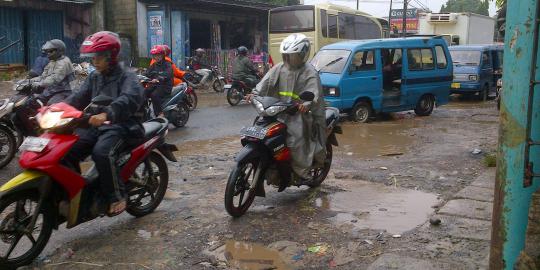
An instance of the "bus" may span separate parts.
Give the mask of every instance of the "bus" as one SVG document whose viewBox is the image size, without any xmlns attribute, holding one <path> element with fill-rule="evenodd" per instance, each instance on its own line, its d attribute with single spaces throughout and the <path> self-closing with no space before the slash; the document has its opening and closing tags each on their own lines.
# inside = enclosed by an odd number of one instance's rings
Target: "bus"
<svg viewBox="0 0 540 270">
<path fill-rule="evenodd" d="M 307 36 L 311 43 L 310 59 L 321 47 L 329 44 L 345 40 L 375 39 L 383 37 L 383 30 L 381 24 L 378 19 L 366 13 L 345 7 L 326 3 L 322 4 L 310 5 L 299 5 L 275 8 L 269 11 L 269 51 L 272 63 L 278 63 L 282 61 L 281 55 L 279 51 L 280 44 L 284 38 L 293 33 L 301 33 Z"/>
</svg>

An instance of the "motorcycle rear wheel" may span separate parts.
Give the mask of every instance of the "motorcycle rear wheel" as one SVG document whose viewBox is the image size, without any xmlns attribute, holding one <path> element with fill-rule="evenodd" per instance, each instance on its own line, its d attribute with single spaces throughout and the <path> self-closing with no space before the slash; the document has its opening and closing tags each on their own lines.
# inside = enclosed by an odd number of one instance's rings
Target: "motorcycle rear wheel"
<svg viewBox="0 0 540 270">
<path fill-rule="evenodd" d="M 0 269 L 15 269 L 18 267 L 30 264 L 42 251 L 48 242 L 53 230 L 55 219 L 55 211 L 51 204 L 46 201 L 43 202 L 40 209 L 36 209 L 39 201 L 39 196 L 37 192 L 29 191 L 21 191 L 4 198 L 0 202 Z M 34 227 L 31 231 L 27 231 L 35 211 L 40 211 Z M 25 253 L 19 249 L 26 250 L 25 246 L 31 246 Z M 9 257 L 15 253 L 17 257 Z M 36 238 L 37 231 L 39 233 Z"/>
<path fill-rule="evenodd" d="M 172 124 L 177 128 L 182 127 L 186 125 L 189 119 L 189 109 L 188 105 L 184 102 L 180 101 L 175 109 L 169 112 L 167 117 Z"/>
<path fill-rule="evenodd" d="M 18 147 L 17 140 L 12 130 L 5 126 L 0 125 L 0 168 L 2 168 L 9 164 L 17 151 Z"/>
<path fill-rule="evenodd" d="M 229 176 L 225 192 L 225 207 L 227 212 L 234 217 L 239 217 L 245 214 L 255 199 L 256 189 L 257 183 L 262 179 L 260 160 L 256 158 L 244 163 L 238 163 L 233 169 Z M 239 197 L 237 202 L 235 202 L 235 197 Z M 248 192 L 246 197 L 246 191 Z"/>
<path fill-rule="evenodd" d="M 320 186 L 322 183 L 326 178 L 329 172 L 331 167 L 333 154 L 332 145 L 329 143 L 327 143 L 326 148 L 326 157 L 324 162 L 324 166 L 322 168 L 312 169 L 311 172 L 312 179 L 311 180 L 308 184 L 308 186 L 312 188 Z"/>
<path fill-rule="evenodd" d="M 141 217 L 153 212 L 160 204 L 163 199 L 167 189 L 169 177 L 166 163 L 162 156 L 156 152 L 152 152 L 136 170 L 133 177 L 138 177 L 143 178 L 138 181 L 144 181 L 145 185 L 135 184 L 134 186 L 128 193 L 128 202 L 126 212 L 136 217 Z M 143 199 L 149 198 L 151 199 L 146 203 L 143 203 Z"/>
</svg>

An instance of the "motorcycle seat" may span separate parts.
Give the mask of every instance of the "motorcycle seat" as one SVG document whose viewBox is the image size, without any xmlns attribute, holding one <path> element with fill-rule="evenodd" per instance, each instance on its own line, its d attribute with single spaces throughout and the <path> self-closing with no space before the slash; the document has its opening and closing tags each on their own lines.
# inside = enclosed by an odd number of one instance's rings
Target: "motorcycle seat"
<svg viewBox="0 0 540 270">
<path fill-rule="evenodd" d="M 327 107 L 325 113 L 326 122 L 327 126 L 329 126 L 334 122 L 338 121 L 339 119 L 339 109 L 332 107 Z"/>
<path fill-rule="evenodd" d="M 177 86 L 173 87 L 171 93 L 171 97 L 175 96 L 181 91 L 185 89 L 186 89 L 186 84 L 184 83 L 182 83 Z"/>
<path fill-rule="evenodd" d="M 168 128 L 168 122 L 166 119 L 160 118 L 155 118 L 143 123 L 142 125 L 144 129 L 144 136 L 145 140 L 149 140 L 150 139 L 163 130 Z"/>
</svg>

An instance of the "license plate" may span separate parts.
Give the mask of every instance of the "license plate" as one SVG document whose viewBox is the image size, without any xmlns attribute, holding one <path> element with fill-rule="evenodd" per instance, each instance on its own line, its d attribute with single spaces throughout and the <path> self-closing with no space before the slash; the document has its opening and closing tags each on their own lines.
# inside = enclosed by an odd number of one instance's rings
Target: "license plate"
<svg viewBox="0 0 540 270">
<path fill-rule="evenodd" d="M 452 83 L 451 86 L 451 88 L 461 88 L 460 83 Z"/>
<path fill-rule="evenodd" d="M 50 140 L 51 139 L 36 137 L 27 137 L 23 142 L 19 148 L 21 151 L 40 152 L 46 147 Z"/>
<path fill-rule="evenodd" d="M 264 139 L 268 130 L 267 128 L 266 128 L 254 126 L 252 127 L 243 127 L 240 133 L 244 136 L 251 137 L 259 139 Z"/>
<path fill-rule="evenodd" d="M 232 86 L 231 84 L 225 84 L 224 87 L 225 89 L 229 89 L 233 87 Z"/>
</svg>

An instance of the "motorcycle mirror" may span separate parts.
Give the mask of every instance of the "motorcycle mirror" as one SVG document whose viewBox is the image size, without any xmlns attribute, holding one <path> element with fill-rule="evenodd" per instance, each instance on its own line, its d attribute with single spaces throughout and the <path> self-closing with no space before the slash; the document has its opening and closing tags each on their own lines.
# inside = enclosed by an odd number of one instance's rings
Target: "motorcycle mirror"
<svg viewBox="0 0 540 270">
<path fill-rule="evenodd" d="M 315 97 L 314 93 L 313 93 L 309 91 L 306 91 L 302 92 L 299 96 L 301 100 L 306 101 L 313 101 Z"/>
<path fill-rule="evenodd" d="M 102 106 L 106 106 L 110 104 L 114 100 L 110 97 L 105 95 L 98 95 L 92 99 L 92 103 L 96 105 Z"/>
</svg>

